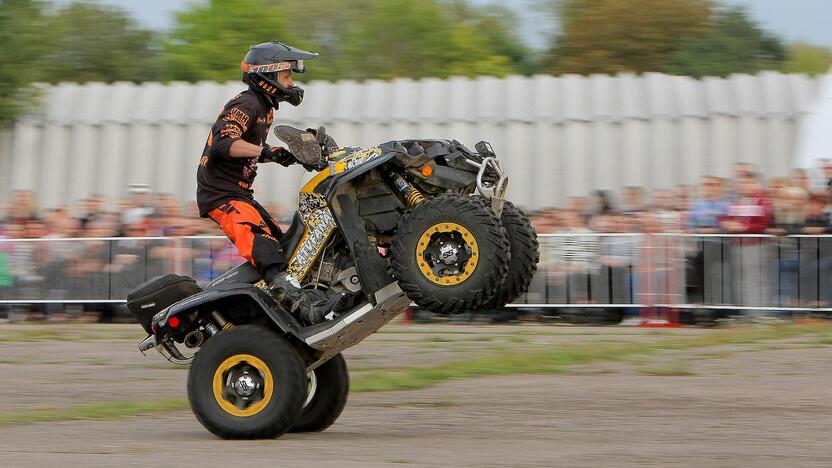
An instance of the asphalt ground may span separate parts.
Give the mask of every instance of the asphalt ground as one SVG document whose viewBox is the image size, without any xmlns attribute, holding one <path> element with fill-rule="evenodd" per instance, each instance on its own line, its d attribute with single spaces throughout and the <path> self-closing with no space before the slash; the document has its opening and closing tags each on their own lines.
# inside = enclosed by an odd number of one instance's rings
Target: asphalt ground
<svg viewBox="0 0 832 468">
<path fill-rule="evenodd" d="M 289 434 L 275 440 L 226 441 L 215 438 L 197 422 L 184 403 L 187 370 L 170 364 L 156 354 L 141 356 L 134 345 L 142 336 L 137 327 L 126 325 L 5 325 L 0 325 L 0 466 L 301 466 L 563 466 L 832 466 L 829 443 L 832 432 L 832 333 L 829 326 L 793 327 L 744 327 L 728 330 L 649 330 L 620 327 L 586 328 L 538 325 L 472 326 L 390 326 L 345 353 L 355 389 L 343 414 L 327 432 L 309 434 Z M 433 380 L 421 383 L 425 373 L 407 373 L 413 369 L 437 369 Z M 378 376 L 389 374 L 396 377 L 382 384 Z M 173 409 L 153 412 L 154 405 Z"/>
</svg>

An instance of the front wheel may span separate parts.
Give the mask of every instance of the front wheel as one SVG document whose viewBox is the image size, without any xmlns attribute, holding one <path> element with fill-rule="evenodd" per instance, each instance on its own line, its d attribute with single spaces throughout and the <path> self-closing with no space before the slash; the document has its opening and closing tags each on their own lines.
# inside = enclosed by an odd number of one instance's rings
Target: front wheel
<svg viewBox="0 0 832 468">
<path fill-rule="evenodd" d="M 509 265 L 509 272 L 491 302 L 485 307 L 499 309 L 516 300 L 527 291 L 537 270 L 537 266 L 539 262 L 539 244 L 537 235 L 528 218 L 522 211 L 510 202 L 506 201 L 502 211 L 501 222 L 506 231 L 510 245 L 511 257 Z M 487 204 L 486 200 L 482 201 Z"/>
<path fill-rule="evenodd" d="M 320 432 L 331 426 L 340 415 L 346 405 L 349 389 L 349 377 L 347 367 L 343 356 L 339 353 L 322 365 L 307 374 L 307 394 L 302 413 L 296 424 L 291 428 L 290 432 Z"/>
<path fill-rule="evenodd" d="M 439 313 L 459 313 L 476 310 L 491 301 L 507 275 L 510 257 L 510 246 L 505 230 L 494 213 L 479 200 L 472 197 L 453 194 L 443 194 L 421 202 L 404 215 L 400 221 L 392 244 L 392 268 L 401 288 L 418 305 Z"/>
<path fill-rule="evenodd" d="M 274 438 L 288 431 L 296 422 L 301 412 L 306 394 L 306 381 L 303 362 L 297 352 L 285 339 L 268 329 L 259 326 L 245 325 L 221 332 L 207 341 L 197 354 L 189 370 L 187 388 L 192 410 L 201 424 L 212 433 L 224 439 L 241 439 Z"/>
</svg>

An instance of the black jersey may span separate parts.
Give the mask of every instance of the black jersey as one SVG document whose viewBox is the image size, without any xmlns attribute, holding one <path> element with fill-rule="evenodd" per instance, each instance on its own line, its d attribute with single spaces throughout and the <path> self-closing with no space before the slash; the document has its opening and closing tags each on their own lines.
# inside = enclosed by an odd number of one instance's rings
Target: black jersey
<svg viewBox="0 0 832 468">
<path fill-rule="evenodd" d="M 209 212 L 231 199 L 253 200 L 253 192 L 252 185 L 257 172 L 258 157 L 247 158 L 231 157 L 229 153 L 231 144 L 238 139 L 257 145 L 264 145 L 273 119 L 273 109 L 257 94 L 249 89 L 236 96 L 225 105 L 211 129 L 200 160 L 197 172 L 197 202 L 201 216 L 206 217 Z"/>
</svg>

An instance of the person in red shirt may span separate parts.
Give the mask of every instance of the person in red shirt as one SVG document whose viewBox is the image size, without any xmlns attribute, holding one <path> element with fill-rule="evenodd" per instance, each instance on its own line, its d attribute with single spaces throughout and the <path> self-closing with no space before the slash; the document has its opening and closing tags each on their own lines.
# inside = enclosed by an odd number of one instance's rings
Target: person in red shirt
<svg viewBox="0 0 832 468">
<path fill-rule="evenodd" d="M 733 240 L 730 258 L 737 304 L 741 306 L 758 307 L 771 306 L 770 271 L 773 259 L 770 251 L 775 245 L 763 238 L 752 238 L 740 237 Z M 764 234 L 774 221 L 774 209 L 767 193 L 762 190 L 759 176 L 753 172 L 740 177 L 737 181 L 737 195 L 728 208 L 727 215 L 721 221 L 721 225 L 726 232 L 734 234 Z"/>
<path fill-rule="evenodd" d="M 771 226 L 774 221 L 774 208 L 767 194 L 761 189 L 759 175 L 752 173 L 740 178 L 737 182 L 737 196 L 729 206 L 727 214 L 722 220 L 721 224 L 724 230 L 730 233 L 741 234 L 764 234 L 766 229 Z"/>
<path fill-rule="evenodd" d="M 255 266 L 267 282 L 274 297 L 307 324 L 319 323 L 336 305 L 338 300 L 321 301 L 315 296 L 307 295 L 293 278 L 285 272 L 288 260 L 279 240 L 282 233 L 275 220 L 254 198 L 253 184 L 259 163 L 275 162 L 284 166 L 296 163 L 311 163 L 299 159 L 286 148 L 268 146 L 266 138 L 280 102 L 287 102 L 295 107 L 303 101 L 303 90 L 294 84 L 292 72 L 305 72 L 304 61 L 315 57 L 319 54 L 298 49 L 276 41 L 253 45 L 242 62 L 242 81 L 250 87 L 227 102 L 211 128 L 197 171 L 197 203 L 201 217 L 208 217 L 217 223 L 237 248 L 241 256 Z"/>
</svg>

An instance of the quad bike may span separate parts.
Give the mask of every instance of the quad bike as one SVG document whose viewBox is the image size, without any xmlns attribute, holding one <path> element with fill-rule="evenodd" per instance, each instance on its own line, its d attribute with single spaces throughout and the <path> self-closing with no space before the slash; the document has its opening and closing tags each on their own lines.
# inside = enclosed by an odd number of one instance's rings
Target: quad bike
<svg viewBox="0 0 832 468">
<path fill-rule="evenodd" d="M 336 420 L 346 403 L 350 378 L 341 352 L 366 338 L 413 304 L 446 314 L 503 307 L 527 290 L 538 263 L 538 240 L 526 216 L 504 198 L 508 181 L 489 143 L 479 142 L 475 153 L 454 140 L 395 140 L 371 148 L 337 147 L 321 126 L 315 134 L 283 126 L 274 130 L 300 160 L 317 162 L 318 173 L 300 190 L 298 210 L 290 227 L 280 240 L 286 252 L 290 252 L 288 271 L 303 287 L 324 300 L 339 296 L 338 306 L 323 323 L 307 326 L 277 303 L 254 267 L 246 262 L 214 279 L 202 290 L 192 279 L 171 274 L 144 284 L 128 296 L 128 306 L 150 335 L 138 345 L 142 352 L 155 348 L 172 362 L 190 366 L 187 387 L 193 414 L 209 431 L 222 438 L 274 438 L 286 432 L 323 431 Z"/>
</svg>

